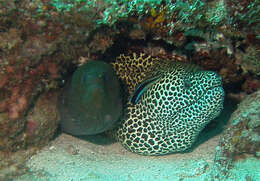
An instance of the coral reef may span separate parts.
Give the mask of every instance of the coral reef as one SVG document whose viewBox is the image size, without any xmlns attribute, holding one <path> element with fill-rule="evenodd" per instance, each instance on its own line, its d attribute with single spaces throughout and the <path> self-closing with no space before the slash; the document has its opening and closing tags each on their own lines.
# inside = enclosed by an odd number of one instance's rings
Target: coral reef
<svg viewBox="0 0 260 181">
<path fill-rule="evenodd" d="M 260 16 L 259 15 L 260 11 L 259 6 L 260 6 L 260 2 L 258 0 L 240 1 L 226 0 L 226 3 L 229 8 L 230 18 L 231 23 L 238 28 L 242 29 L 246 29 L 250 31 L 251 32 L 259 32 L 260 25 L 259 24 L 259 20 Z"/>
<path fill-rule="evenodd" d="M 25 148 L 30 145 L 35 145 L 35 144 L 39 146 L 49 141 L 52 137 L 56 131 L 58 124 L 58 117 L 55 104 L 57 98 L 57 94 L 47 92 L 39 96 L 36 102 L 33 109 L 26 113 L 26 117 L 22 117 L 19 111 L 27 111 L 29 110 L 25 108 L 28 106 L 25 97 L 18 98 L 18 102 L 14 105 L 10 105 L 12 111 L 9 116 L 7 113 L 1 113 L 1 125 L 2 129 L 1 134 L 0 145 L 2 150 L 15 150 Z M 15 118 L 20 117 L 20 120 Z"/>
<path fill-rule="evenodd" d="M 57 130 L 60 117 L 56 106 L 58 98 L 59 91 L 55 91 L 51 90 L 40 95 L 35 104 L 33 108 L 28 114 L 26 118 L 25 135 L 24 133 L 23 140 L 23 144 L 27 147 L 31 145 L 35 145 L 40 146 L 45 144 L 49 142 L 53 137 Z"/>
<path fill-rule="evenodd" d="M 20 150 L 16 152 L 4 152 L 0 151 L 0 180 L 5 181 L 9 180 L 13 180 L 17 176 L 25 174 L 28 170 L 28 168 L 26 168 L 25 163 L 31 156 L 31 155 L 36 153 L 39 150 L 35 148 L 31 148 L 31 149 L 24 150 Z"/>
<path fill-rule="evenodd" d="M 228 171 L 232 166 L 235 161 L 244 157 L 248 154 L 251 154 L 259 158 L 260 148 L 260 91 L 258 91 L 246 97 L 238 106 L 238 107 L 232 115 L 229 121 L 229 125 L 228 125 L 220 139 L 216 154 L 215 161 L 216 168 L 220 169 L 220 177 L 222 174 L 224 178 L 228 172 Z"/>
<path fill-rule="evenodd" d="M 107 0 L 25 0 L 22 1 L 12 0 L 6 1 L 0 0 L 0 150 L 9 151 L 14 151 L 41 143 L 47 143 L 57 126 L 45 120 L 49 118 L 56 121 L 55 112 L 49 117 L 43 113 L 38 113 L 39 109 L 54 111 L 54 107 L 48 108 L 48 103 L 43 101 L 42 97 L 47 97 L 49 91 L 60 91 L 77 67 L 91 60 L 103 59 L 107 62 L 114 61 L 117 56 L 122 53 L 143 52 L 164 59 L 178 59 L 179 61 L 197 64 L 205 69 L 214 71 L 222 76 L 224 88 L 228 97 L 233 97 L 240 101 L 248 94 L 258 91 L 260 87 L 259 72 L 259 24 L 259 0 L 244 1 L 220 0 L 142 0 L 119 0 L 115 1 Z M 43 122 L 45 126 L 39 126 L 37 121 Z M 55 102 L 54 96 L 50 99 Z M 39 117 L 43 117 L 42 121 Z"/>
<path fill-rule="evenodd" d="M 246 97 L 239 105 L 237 109 L 232 115 L 230 119 L 230 123 L 227 128 L 223 134 L 223 136 L 220 141 L 220 146 L 223 150 L 224 154 L 229 157 L 234 158 L 238 155 L 245 153 L 257 155 L 260 150 L 260 127 L 259 129 L 260 123 L 260 103 L 259 105 L 260 99 L 260 92 L 258 91 Z"/>
<path fill-rule="evenodd" d="M 77 67 L 88 61 L 107 57 L 106 61 L 111 61 L 119 54 L 128 50 L 133 52 L 137 50 L 166 59 L 177 58 L 182 61 L 195 63 L 206 69 L 215 71 L 223 77 L 224 87 L 232 94 L 234 90 L 238 97 L 259 90 L 259 5 L 259 1 L 253 0 L 244 2 L 225 0 L 202 1 L 178 0 L 174 1 L 135 0 L 131 1 L 119 0 L 115 1 L 105 0 L 38 0 L 33 1 L 27 0 L 22 1 L 11 0 L 7 1 L 0 1 L 0 130 L 0 149 L 13 151 L 20 148 L 19 144 L 26 130 L 28 112 L 32 110 L 39 96 L 43 93 L 52 89 L 59 89 Z"/>
<path fill-rule="evenodd" d="M 82 28 L 91 24 L 86 15 L 84 20 L 75 16 L 72 12 L 65 15 L 59 13 L 46 1 L 26 1 L 21 2 L 11 1 L 6 2 L 1 0 L 0 5 L 0 41 L 0 130 L 0 149 L 7 151 L 9 150 L 14 151 L 23 148 L 22 142 L 26 133 L 26 128 L 28 124 L 30 125 L 27 120 L 28 115 L 34 107 L 39 95 L 50 90 L 59 88 L 62 83 L 62 75 L 66 75 L 66 71 L 72 71 L 74 60 L 78 60 L 80 56 L 88 57 L 93 59 L 97 59 L 96 52 L 104 52 L 113 42 L 110 40 L 114 37 L 108 33 L 105 36 L 98 34 L 93 38 L 89 38 L 88 31 Z M 27 138 L 27 142 L 35 143 L 33 136 Z M 39 5 L 43 6 L 40 12 Z M 46 130 L 46 134 L 50 133 Z M 96 50 L 97 46 L 100 49 Z"/>
<path fill-rule="evenodd" d="M 56 108 L 56 104 L 58 96 L 58 92 L 51 90 L 40 95 L 35 104 L 32 110 L 31 109 L 26 118 L 24 129 L 16 137 L 8 138 L 10 137 L 2 138 L 1 139 L 2 148 L 4 151 L 9 150 L 15 150 L 23 148 L 29 148 L 25 150 L 23 149 L 16 152 L 6 152 L 0 151 L 0 180 L 13 180 L 14 177 L 24 174 L 28 170 L 25 166 L 25 162 L 31 157 L 31 155 L 36 153 L 40 148 L 42 146 L 49 142 L 53 137 L 57 130 L 59 118 L 58 113 Z"/>
<path fill-rule="evenodd" d="M 250 45 L 252 46 L 248 46 L 244 49 L 244 53 L 243 53 L 240 51 L 239 50 L 236 54 L 236 58 L 237 62 L 236 63 L 240 65 L 244 73 L 248 73 L 249 72 L 255 75 L 260 76 L 260 63 L 259 59 L 260 53 L 259 49 L 260 47 L 257 48 L 257 47 Z"/>
</svg>

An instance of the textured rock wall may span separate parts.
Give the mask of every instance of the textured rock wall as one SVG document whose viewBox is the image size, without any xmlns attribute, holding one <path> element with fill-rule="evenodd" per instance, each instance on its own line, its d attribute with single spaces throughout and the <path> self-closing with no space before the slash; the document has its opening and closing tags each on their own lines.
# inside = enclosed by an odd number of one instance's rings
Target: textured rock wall
<svg viewBox="0 0 260 181">
<path fill-rule="evenodd" d="M 0 149 L 13 151 L 34 143 L 33 137 L 26 137 L 32 126 L 28 119 L 42 93 L 60 88 L 74 70 L 79 66 L 90 60 L 103 59 L 111 62 L 119 53 L 143 52 L 165 58 L 170 58 L 198 64 L 205 68 L 218 72 L 223 78 L 225 88 L 228 96 L 242 99 L 245 95 L 256 91 L 260 88 L 259 77 L 259 26 L 257 20 L 259 1 L 235 2 L 226 0 L 202 1 L 109 1 L 102 0 L 90 1 L 82 0 L 78 1 L 40 0 L 31 1 L 27 0 L 21 1 L 9 0 L 11 1 L 0 1 L 0 144 Z"/>
</svg>

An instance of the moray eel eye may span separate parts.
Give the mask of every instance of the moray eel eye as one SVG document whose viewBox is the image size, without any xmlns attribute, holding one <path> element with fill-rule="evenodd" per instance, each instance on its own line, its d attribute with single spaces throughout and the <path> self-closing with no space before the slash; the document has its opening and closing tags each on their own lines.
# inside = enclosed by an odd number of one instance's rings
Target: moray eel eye
<svg viewBox="0 0 260 181">
<path fill-rule="evenodd" d="M 190 81 L 188 80 L 184 80 L 184 87 L 185 89 L 189 89 L 192 85 Z"/>
</svg>

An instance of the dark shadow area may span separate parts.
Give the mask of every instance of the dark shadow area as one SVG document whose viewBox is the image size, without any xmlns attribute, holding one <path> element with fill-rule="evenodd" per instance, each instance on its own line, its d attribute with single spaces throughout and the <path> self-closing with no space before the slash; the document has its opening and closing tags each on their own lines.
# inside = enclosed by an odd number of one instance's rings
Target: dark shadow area
<svg viewBox="0 0 260 181">
<path fill-rule="evenodd" d="M 105 53 L 100 57 L 99 58 L 109 63 L 115 61 L 116 57 L 117 57 L 121 54 L 128 54 L 128 51 L 131 50 L 131 52 L 139 53 L 143 53 L 145 51 L 142 49 L 149 47 L 161 47 L 169 53 L 173 51 L 174 50 L 183 54 L 183 49 L 178 49 L 175 45 L 168 43 L 163 40 L 155 40 L 153 39 L 151 34 L 147 34 L 146 38 L 144 39 L 139 39 L 141 40 L 136 39 L 134 40 L 125 34 L 119 34 L 114 41 L 114 43 L 111 47 L 107 49 Z"/>
<path fill-rule="evenodd" d="M 62 133 L 62 131 L 59 123 L 57 130 L 52 139 L 53 140 L 60 136 Z"/>
<path fill-rule="evenodd" d="M 88 141 L 95 144 L 102 145 L 108 145 L 116 142 L 116 140 L 114 139 L 106 133 L 99 133 L 101 134 L 93 135 L 77 136 L 76 137 L 83 140 Z"/>
<path fill-rule="evenodd" d="M 71 135 L 82 140 L 88 141 L 94 144 L 103 145 L 108 145 L 116 142 L 116 140 L 109 135 L 105 132 L 106 133 L 102 133 L 94 135 L 87 135 L 77 136 Z M 64 132 L 61 129 L 60 124 L 57 130 L 56 134 L 55 134 L 53 139 L 54 139 L 61 135 Z M 67 132 L 66 134 L 68 134 Z"/>
</svg>

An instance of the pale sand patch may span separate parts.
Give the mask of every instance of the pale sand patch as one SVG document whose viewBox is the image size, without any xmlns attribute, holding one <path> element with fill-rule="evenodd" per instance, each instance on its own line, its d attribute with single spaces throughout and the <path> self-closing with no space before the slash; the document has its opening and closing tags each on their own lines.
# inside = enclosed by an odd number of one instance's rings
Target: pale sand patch
<svg viewBox="0 0 260 181">
<path fill-rule="evenodd" d="M 215 152 L 215 148 L 218 143 L 219 136 L 214 137 L 197 146 L 193 151 L 186 153 L 179 153 L 162 156 L 141 156 L 127 151 L 117 142 L 106 144 L 105 138 L 97 136 L 99 143 L 105 143 L 103 144 L 98 144 L 71 136 L 66 134 L 62 134 L 49 145 L 45 147 L 37 154 L 32 157 L 26 164 L 30 169 L 31 173 L 25 175 L 17 180 L 22 181 L 30 178 L 30 180 L 66 181 L 93 180 L 106 180 L 110 181 L 121 180 L 180 180 L 184 179 L 193 180 L 197 180 L 206 177 L 213 164 Z"/>
</svg>

